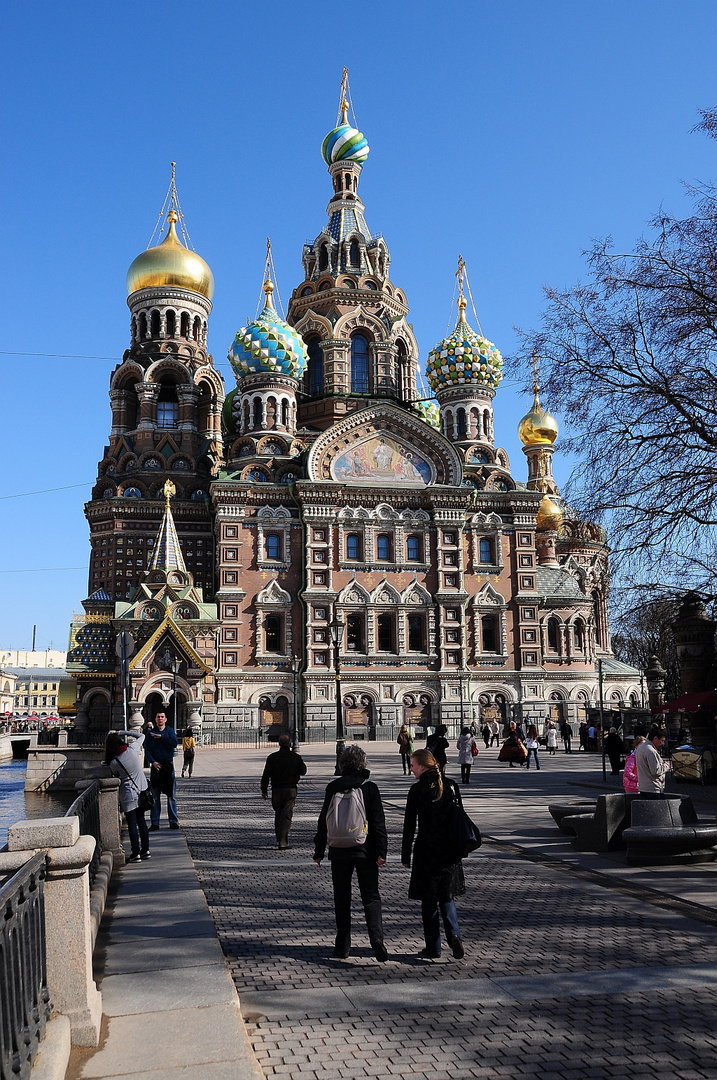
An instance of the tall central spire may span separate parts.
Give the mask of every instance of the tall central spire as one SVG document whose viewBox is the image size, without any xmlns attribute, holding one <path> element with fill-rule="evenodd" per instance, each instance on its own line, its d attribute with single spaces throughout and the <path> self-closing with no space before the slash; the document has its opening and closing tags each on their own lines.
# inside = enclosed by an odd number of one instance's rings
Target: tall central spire
<svg viewBox="0 0 717 1080">
<path fill-rule="evenodd" d="M 150 569 L 166 571 L 177 570 L 186 574 L 187 572 L 169 502 L 176 492 L 175 484 L 169 479 L 164 484 L 165 509 L 163 518 L 156 541 Z"/>
</svg>

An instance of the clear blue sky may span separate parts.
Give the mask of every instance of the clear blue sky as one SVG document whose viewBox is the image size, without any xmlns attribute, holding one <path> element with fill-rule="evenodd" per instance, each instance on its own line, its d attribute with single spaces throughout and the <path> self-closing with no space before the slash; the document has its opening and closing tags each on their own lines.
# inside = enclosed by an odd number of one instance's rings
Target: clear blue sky
<svg viewBox="0 0 717 1080">
<path fill-rule="evenodd" d="M 150 238 L 175 159 L 179 194 L 193 243 L 217 279 L 209 345 L 229 387 L 233 385 L 225 356 L 234 333 L 258 303 L 266 236 L 271 235 L 283 302 L 301 278 L 300 247 L 323 227 L 331 183 L 319 153 L 322 138 L 334 124 L 342 66 L 348 64 L 357 119 L 372 148 L 360 185 L 370 229 L 384 232 L 392 254 L 391 277 L 407 294 L 423 360 L 447 328 L 457 255 L 464 254 L 484 333 L 507 355 L 515 348 L 514 328 L 539 322 L 543 284 L 572 284 L 584 271 L 581 253 L 595 238 L 611 233 L 619 249 L 630 247 L 660 204 L 679 214 L 687 209 L 681 182 L 714 177 L 715 143 L 691 132 L 700 108 L 717 105 L 714 53 L 717 7 L 713 2 L 476 0 L 472 2 L 252 3 L 236 0 L 126 2 L 118 4 L 6 0 L 3 6 L 0 233 L 3 308 L 0 512 L 0 648 L 27 648 L 36 622 L 39 646 L 66 647 L 68 623 L 87 591 L 88 531 L 82 510 L 109 432 L 108 378 L 114 361 L 9 354 L 50 353 L 119 358 L 128 343 L 125 271 Z M 518 384 L 503 384 L 495 401 L 497 439 L 509 452 L 515 476 L 525 478 L 525 463 L 514 428 L 529 403 Z M 7 496 L 79 483 L 86 486 L 22 499 Z M 556 475 L 564 481 L 568 467 L 556 461 Z M 8 573 L 62 567 L 83 569 Z"/>
</svg>

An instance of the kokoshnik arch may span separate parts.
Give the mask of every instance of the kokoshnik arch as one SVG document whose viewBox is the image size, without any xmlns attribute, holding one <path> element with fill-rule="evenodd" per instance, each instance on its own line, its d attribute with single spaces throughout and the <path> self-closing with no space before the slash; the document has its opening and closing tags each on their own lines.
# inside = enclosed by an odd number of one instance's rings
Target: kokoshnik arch
<svg viewBox="0 0 717 1080">
<path fill-rule="evenodd" d="M 285 321 L 274 307 L 271 262 L 267 259 L 264 310 L 237 333 L 228 353 L 237 384 L 228 393 L 206 347 L 214 280 L 208 265 L 188 246 L 173 175 L 163 241 L 138 255 L 128 273 L 131 342 L 110 381 L 112 428 L 86 513 L 92 534 L 88 600 L 72 626 L 68 667 L 77 681 L 78 724 L 99 729 L 121 723 L 123 695 L 114 641 L 126 629 L 136 645 L 128 665 L 128 695 L 133 725 L 178 699 L 177 724 L 212 722 L 259 727 L 290 722 L 297 685 L 304 727 L 336 723 L 332 622 L 343 623 L 338 651 L 346 732 L 364 733 L 405 722 L 418 726 L 489 717 L 579 719 L 597 699 L 597 660 L 602 658 L 607 704 L 640 705 L 640 673 L 612 658 L 608 613 L 609 578 L 606 537 L 602 528 L 583 520 L 560 498 L 551 469 L 558 424 L 541 404 L 536 380 L 533 405 L 518 427 L 528 465 L 526 482 L 514 478 L 506 452 L 494 444 L 493 404 L 502 376 L 501 352 L 467 322 L 463 261 L 459 263 L 458 319 L 454 331 L 429 352 L 425 371 L 433 396 L 427 401 L 405 294 L 392 278 L 390 253 L 383 235 L 369 232 L 358 188 L 370 148 L 362 133 L 349 123 L 344 79 L 338 124 L 325 138 L 321 151 L 333 185 L 326 224 L 302 253 L 303 280 L 294 288 Z"/>
</svg>

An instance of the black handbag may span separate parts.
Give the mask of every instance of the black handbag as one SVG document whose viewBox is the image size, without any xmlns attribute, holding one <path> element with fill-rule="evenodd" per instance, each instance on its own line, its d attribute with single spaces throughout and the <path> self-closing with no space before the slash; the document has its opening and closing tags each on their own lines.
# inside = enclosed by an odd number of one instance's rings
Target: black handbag
<svg viewBox="0 0 717 1080">
<path fill-rule="evenodd" d="M 469 817 L 463 807 L 452 792 L 452 804 L 448 821 L 448 839 L 446 856 L 449 864 L 457 862 L 465 858 L 473 851 L 480 847 L 482 840 L 479 828 Z"/>
</svg>

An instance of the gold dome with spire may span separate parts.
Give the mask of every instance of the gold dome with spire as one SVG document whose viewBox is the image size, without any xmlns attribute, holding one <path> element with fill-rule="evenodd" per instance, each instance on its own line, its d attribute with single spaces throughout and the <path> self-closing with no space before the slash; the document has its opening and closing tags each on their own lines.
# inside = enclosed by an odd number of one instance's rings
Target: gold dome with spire
<svg viewBox="0 0 717 1080">
<path fill-rule="evenodd" d="M 207 263 L 180 239 L 176 226 L 181 214 L 175 183 L 175 163 L 172 163 L 172 177 L 168 196 L 170 207 L 167 217 L 168 232 L 166 236 L 158 245 L 148 248 L 133 260 L 127 274 L 128 295 L 146 288 L 157 288 L 173 286 L 195 292 L 211 300 L 214 292 L 214 280 L 212 272 Z"/>
<path fill-rule="evenodd" d="M 552 445 L 556 441 L 559 431 L 557 420 L 541 406 L 539 395 L 538 368 L 538 358 L 535 353 L 533 357 L 534 377 L 533 385 L 534 399 L 532 408 L 521 420 L 518 426 L 519 437 L 524 446 L 541 445 Z"/>
</svg>

